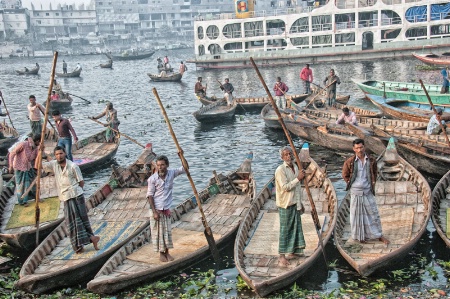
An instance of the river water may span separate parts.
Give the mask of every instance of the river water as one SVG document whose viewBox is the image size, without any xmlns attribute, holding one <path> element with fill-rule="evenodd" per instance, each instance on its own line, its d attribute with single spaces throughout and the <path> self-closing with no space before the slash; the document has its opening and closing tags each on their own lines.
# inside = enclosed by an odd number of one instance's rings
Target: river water
<svg viewBox="0 0 450 299">
<path fill-rule="evenodd" d="M 287 143 L 283 133 L 267 129 L 257 112 L 240 112 L 233 121 L 208 125 L 200 125 L 191 114 L 202 106 L 194 96 L 193 89 L 198 76 L 203 76 L 203 83 L 208 85 L 208 95 L 221 94 L 217 81 L 228 77 L 235 88 L 235 97 L 264 96 L 264 91 L 254 69 L 207 70 L 197 70 L 193 64 L 187 64 L 188 70 L 181 82 L 151 82 L 146 73 L 157 73 L 156 57 L 168 55 L 173 67 L 177 68 L 180 61 L 192 58 L 191 50 L 158 51 L 149 60 L 114 62 L 113 69 L 102 69 L 97 66 L 107 60 L 105 56 L 61 56 L 58 60 L 57 71 L 62 71 L 62 60 L 66 60 L 70 71 L 79 62 L 83 68 L 80 78 L 57 79 L 65 91 L 89 100 L 91 105 L 74 96 L 73 108 L 63 115 L 72 119 L 72 124 L 79 137 L 86 137 L 103 128 L 86 117 L 98 114 L 104 109 L 106 100 L 113 102 L 121 122 L 120 130 L 143 144 L 152 143 L 155 153 L 168 155 L 172 168 L 180 165 L 176 149 L 152 92 L 153 86 L 157 89 L 188 162 L 193 179 L 198 189 L 205 187 L 214 170 L 227 172 L 238 167 L 248 151 L 254 152 L 253 169 L 259 190 L 273 175 L 275 169 L 280 162 L 278 150 Z M 0 59 L 0 88 L 16 128 L 22 135 L 29 131 L 26 107 L 29 95 L 34 94 L 41 104 L 45 100 L 52 62 L 51 58 Z M 315 83 L 321 84 L 331 67 L 335 69 L 342 82 L 338 88 L 338 93 L 351 95 L 352 101 L 358 103 L 363 95 L 350 78 L 378 79 L 394 81 L 417 81 L 422 78 L 424 82 L 441 84 L 439 71 L 423 72 L 415 70 L 416 60 L 409 59 L 343 63 L 324 65 L 312 65 Z M 423 256 L 426 262 L 421 266 L 424 274 L 407 283 L 403 287 L 445 289 L 447 280 L 439 266 L 435 264 L 436 259 L 449 260 L 449 254 L 430 222 L 428 230 L 415 250 L 415 254 Z M 357 278 L 346 271 L 333 270 L 327 271 L 323 262 L 298 281 L 300 287 L 321 291 L 328 291 L 341 287 L 345 282 Z M 330 177 L 333 181 L 340 199 L 344 196 L 344 186 L 340 178 L 340 171 L 345 155 L 321 148 L 312 146 L 310 153 L 320 164 L 327 164 Z M 289 67 L 265 68 L 259 69 L 270 88 L 278 75 L 290 87 L 289 93 L 303 93 L 299 77 L 300 66 Z M 135 160 L 141 148 L 123 137 L 115 161 L 121 165 L 128 165 Z M 109 176 L 110 171 L 107 167 L 85 176 L 87 195 L 92 194 Z M 180 202 L 192 193 L 187 177 L 183 176 L 176 180 L 174 192 L 175 202 Z M 330 261 L 336 260 L 338 269 L 351 269 L 339 255 L 334 245 L 330 243 L 326 249 Z M 14 70 L 25 67 L 32 68 L 37 61 L 41 67 L 39 76 L 17 76 Z M 431 279 L 426 270 L 431 266 L 439 274 Z M 388 278 L 388 271 L 377 276 Z M 302 141 L 294 137 L 294 143 L 300 145 Z M 212 267 L 207 261 L 201 268 Z M 400 267 L 405 268 L 410 266 L 407 262 Z"/>
</svg>

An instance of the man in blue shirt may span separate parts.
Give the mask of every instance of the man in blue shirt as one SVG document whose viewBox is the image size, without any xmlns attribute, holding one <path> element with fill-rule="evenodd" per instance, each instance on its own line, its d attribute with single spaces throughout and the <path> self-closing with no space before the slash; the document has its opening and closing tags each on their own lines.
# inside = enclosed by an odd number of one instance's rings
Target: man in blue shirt
<svg viewBox="0 0 450 299">
<path fill-rule="evenodd" d="M 449 89 L 450 83 L 448 77 L 448 69 L 444 69 L 440 71 L 443 78 L 443 85 L 441 89 L 441 94 L 444 94 L 449 93 Z"/>
</svg>

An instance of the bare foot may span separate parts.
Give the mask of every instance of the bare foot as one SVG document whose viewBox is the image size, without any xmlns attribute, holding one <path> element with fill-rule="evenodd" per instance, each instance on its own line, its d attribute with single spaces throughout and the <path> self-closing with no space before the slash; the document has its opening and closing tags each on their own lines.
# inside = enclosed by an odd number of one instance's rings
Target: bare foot
<svg viewBox="0 0 450 299">
<path fill-rule="evenodd" d="M 379 239 L 379 241 L 383 242 L 385 245 L 391 244 L 390 243 L 390 241 L 384 237 L 382 235 Z"/>
<path fill-rule="evenodd" d="M 284 267 L 286 267 L 290 265 L 290 263 L 286 258 L 284 255 L 281 255 L 279 258 L 278 262 L 279 266 Z"/>
<path fill-rule="evenodd" d="M 173 261 L 174 259 L 167 251 L 166 256 L 167 260 L 169 261 Z"/>
<path fill-rule="evenodd" d="M 95 250 L 99 250 L 98 245 L 98 241 L 99 243 L 100 237 L 98 236 L 91 236 L 90 239 L 93 244 L 93 245 L 95 249 Z"/>
<path fill-rule="evenodd" d="M 360 240 L 358 241 L 362 244 L 366 244 L 368 242 L 364 240 Z"/>
<path fill-rule="evenodd" d="M 163 262 L 168 262 L 168 260 L 166 254 L 164 252 L 160 252 L 160 261 Z"/>
<path fill-rule="evenodd" d="M 298 258 L 304 256 L 303 252 L 302 254 L 291 253 L 293 254 L 288 254 L 286 257 L 287 260 Z"/>
</svg>

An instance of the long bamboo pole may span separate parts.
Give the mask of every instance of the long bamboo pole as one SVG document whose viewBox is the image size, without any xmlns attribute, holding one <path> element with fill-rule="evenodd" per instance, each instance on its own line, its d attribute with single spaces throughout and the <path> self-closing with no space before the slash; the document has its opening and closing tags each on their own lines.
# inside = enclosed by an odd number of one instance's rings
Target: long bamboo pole
<svg viewBox="0 0 450 299">
<path fill-rule="evenodd" d="M 206 238 L 209 245 L 210 250 L 215 261 L 218 262 L 220 261 L 219 253 L 214 238 L 213 233 L 207 222 L 207 220 L 203 210 L 201 201 L 198 194 L 196 187 L 192 178 L 189 171 L 189 167 L 187 162 L 183 154 L 183 151 L 180 146 L 173 130 L 171 124 L 157 91 L 154 87 L 152 90 L 159 105 L 164 118 L 166 122 L 171 135 L 178 150 L 178 154 L 182 163 L 184 169 L 188 178 L 195 196 L 199 210 L 201 214 L 202 219 L 202 223 L 205 229 L 204 233 Z"/>
<path fill-rule="evenodd" d="M 36 248 L 39 244 L 39 235 L 40 213 L 40 209 L 39 205 L 40 199 L 40 180 L 42 168 L 42 157 L 44 149 L 44 144 L 46 127 L 45 124 L 42 129 L 39 152 L 37 158 L 37 167 L 36 188 L 35 211 L 36 240 Z M 58 55 L 58 51 L 55 51 L 54 54 L 49 87 L 46 102 L 45 114 L 44 119 L 44 124 L 48 123 L 48 117 L 50 105 L 50 101 L 53 84 Z"/>
<path fill-rule="evenodd" d="M 2 100 L 4 106 L 9 119 L 12 127 L 15 129 L 15 128 L 12 121 L 10 114 L 6 105 L 6 103 L 4 99 L 1 90 L 0 92 L 0 96 Z"/>
<path fill-rule="evenodd" d="M 108 128 L 122 136 L 123 136 L 136 144 L 143 148 L 145 148 L 145 146 L 133 138 L 119 131 L 114 129 L 106 124 L 103 123 L 93 118 L 88 118 L 95 122 L 101 125 L 108 127 Z"/>
</svg>

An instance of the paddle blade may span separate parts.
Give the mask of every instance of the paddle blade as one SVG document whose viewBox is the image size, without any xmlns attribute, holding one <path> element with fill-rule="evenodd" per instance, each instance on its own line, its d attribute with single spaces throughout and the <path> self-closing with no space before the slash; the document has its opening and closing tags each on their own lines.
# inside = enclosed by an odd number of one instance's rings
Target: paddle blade
<svg viewBox="0 0 450 299">
<path fill-rule="evenodd" d="M 204 231 L 205 236 L 207 240 L 208 244 L 210 250 L 212 255 L 215 262 L 218 263 L 220 260 L 219 252 L 213 236 L 213 234 L 210 228 L 208 227 L 206 227 Z"/>
</svg>

